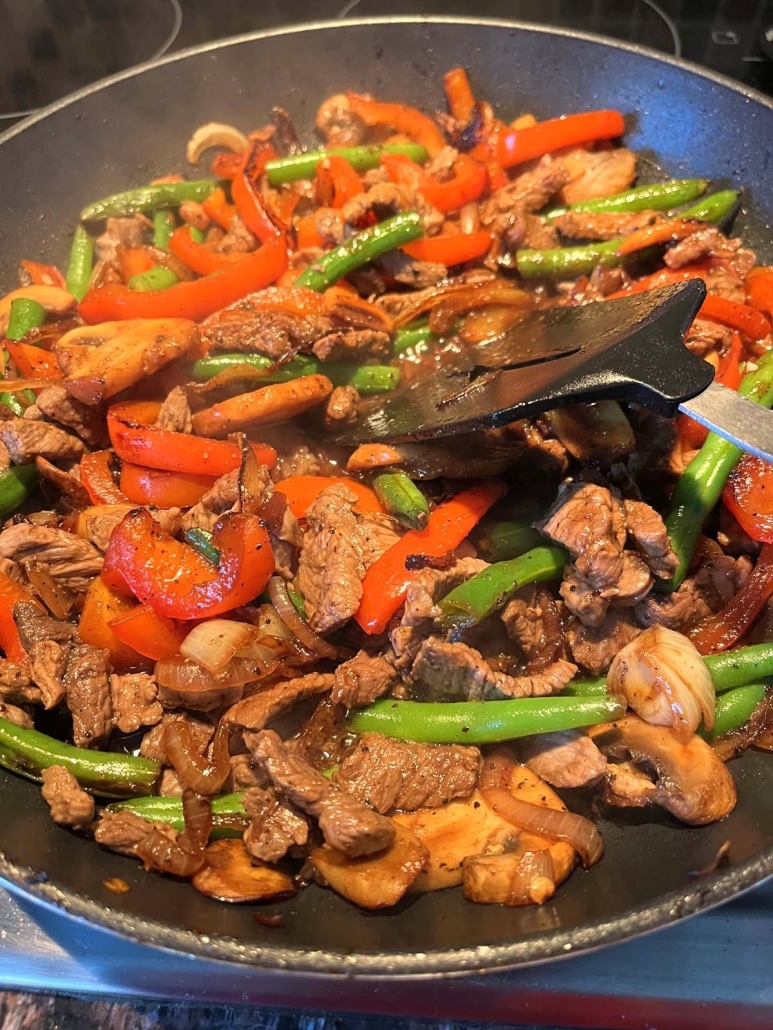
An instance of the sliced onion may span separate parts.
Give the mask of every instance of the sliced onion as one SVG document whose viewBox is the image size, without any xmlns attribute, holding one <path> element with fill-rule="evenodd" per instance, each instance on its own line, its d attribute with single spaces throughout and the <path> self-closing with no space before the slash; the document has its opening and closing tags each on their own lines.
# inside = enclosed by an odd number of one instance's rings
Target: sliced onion
<svg viewBox="0 0 773 1030">
<path fill-rule="evenodd" d="M 448 283 L 420 292 L 413 301 L 406 303 L 395 317 L 395 327 L 400 328 L 425 312 L 433 312 L 442 306 L 443 310 L 441 321 L 443 326 L 465 312 L 491 304 L 498 304 L 521 309 L 532 308 L 534 304 L 534 297 L 506 281 L 492 277 L 475 282 Z M 442 326 L 433 324 L 433 318 L 431 314 L 430 323 L 435 331 L 442 332 Z"/>
<path fill-rule="evenodd" d="M 183 793 L 184 832 L 171 839 L 155 827 L 137 847 L 136 852 L 147 870 L 153 868 L 168 874 L 186 878 L 191 877 L 202 868 L 205 858 L 204 850 L 209 838 L 212 822 L 210 801 L 187 789 Z"/>
<path fill-rule="evenodd" d="M 213 740 L 211 760 L 199 752 L 190 726 L 183 720 L 174 720 L 165 726 L 163 741 L 167 757 L 184 788 L 188 788 L 200 795 L 208 797 L 219 793 L 230 773 L 229 725 L 223 719 L 219 724 Z"/>
<path fill-rule="evenodd" d="M 54 580 L 46 566 L 33 561 L 23 563 L 24 570 L 30 582 L 56 619 L 65 619 L 71 611 L 75 600 L 73 593 Z"/>
<path fill-rule="evenodd" d="M 461 207 L 459 213 L 459 226 L 462 234 L 471 234 L 478 231 L 480 227 L 479 209 L 477 202 L 470 202 Z"/>
<path fill-rule="evenodd" d="M 222 672 L 237 652 L 255 638 L 255 629 L 246 623 L 220 618 L 213 618 L 204 621 L 195 626 L 185 638 L 180 646 L 180 654 L 199 664 L 216 675 Z"/>
<path fill-rule="evenodd" d="M 603 840 L 597 828 L 590 820 L 571 812 L 545 807 L 524 801 L 512 794 L 508 786 L 510 782 L 514 764 L 508 755 L 501 751 L 485 756 L 479 786 L 482 797 L 497 815 L 516 826 L 531 833 L 551 839 L 565 841 L 577 851 L 585 868 L 592 866 L 601 858 L 604 850 Z"/>
<path fill-rule="evenodd" d="M 268 582 L 268 592 L 272 602 L 279 616 L 302 644 L 315 654 L 322 657 L 335 658 L 340 656 L 340 649 L 331 644 L 315 633 L 301 617 L 290 598 L 285 581 L 280 576 L 272 576 Z"/>
<path fill-rule="evenodd" d="M 259 512 L 266 499 L 267 477 L 267 470 L 259 464 L 252 448 L 248 446 L 243 446 L 241 463 L 238 478 L 238 487 L 240 503 L 239 510 L 246 514 L 255 514 Z"/>
<path fill-rule="evenodd" d="M 168 705 L 174 704 L 195 711 L 205 711 L 238 701 L 243 695 L 245 684 L 259 681 L 275 669 L 278 657 L 271 651 L 271 660 L 256 656 L 248 658 L 234 657 L 220 675 L 215 675 L 196 663 L 180 656 L 159 660 L 155 667 L 155 676 L 159 685 L 159 700 Z"/>
</svg>

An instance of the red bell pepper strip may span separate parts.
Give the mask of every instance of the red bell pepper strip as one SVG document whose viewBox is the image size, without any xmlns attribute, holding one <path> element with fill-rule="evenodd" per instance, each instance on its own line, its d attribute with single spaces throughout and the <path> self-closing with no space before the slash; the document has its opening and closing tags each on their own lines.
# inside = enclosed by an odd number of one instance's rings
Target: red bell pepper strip
<svg viewBox="0 0 773 1030">
<path fill-rule="evenodd" d="M 245 254 L 230 254 L 220 253 L 205 245 L 197 242 L 192 236 L 189 227 L 182 226 L 172 232 L 169 238 L 169 249 L 171 253 L 196 273 L 206 276 L 227 269 L 237 262 L 245 260 Z"/>
<path fill-rule="evenodd" d="M 26 588 L 3 573 L 0 573 L 0 646 L 7 660 L 17 664 L 22 662 L 26 659 L 27 655 L 19 636 L 13 616 L 13 606 L 18 602 L 27 602 L 37 605 L 37 601 L 33 598 Z"/>
<path fill-rule="evenodd" d="M 377 101 L 349 91 L 347 95 L 351 112 L 371 127 L 376 126 L 390 127 L 423 145 L 432 158 L 447 144 L 439 128 L 431 118 L 415 108 L 402 104 Z"/>
<path fill-rule="evenodd" d="M 719 322 L 743 333 L 751 339 L 757 341 L 769 336 L 771 332 L 771 323 L 765 316 L 752 307 L 711 294 L 705 298 L 698 316 Z"/>
<path fill-rule="evenodd" d="M 249 230 L 263 242 L 268 241 L 279 234 L 279 230 L 272 220 L 259 193 L 258 180 L 264 169 L 267 162 L 277 156 L 273 148 L 257 141 L 245 152 L 239 170 L 232 180 L 231 191 L 234 204 L 239 215 Z"/>
<path fill-rule="evenodd" d="M 722 501 L 748 535 L 758 542 L 773 543 L 773 465 L 751 454 L 745 454 L 730 474 L 722 495 Z"/>
<path fill-rule="evenodd" d="M 198 503 L 216 481 L 213 477 L 188 473 L 172 472 L 140 466 L 124 461 L 122 465 L 120 479 L 120 488 L 131 503 L 161 507 L 190 507 Z"/>
<path fill-rule="evenodd" d="M 733 646 L 749 629 L 773 593 L 773 544 L 767 542 L 761 550 L 754 570 L 728 604 L 716 614 L 702 621 L 689 631 L 688 635 L 700 653 L 705 655 L 724 651 Z"/>
<path fill-rule="evenodd" d="M 685 238 L 696 230 L 698 223 L 689 220 L 673 219 L 667 219 L 641 228 L 630 233 L 622 239 L 616 253 L 621 256 L 625 256 L 653 245 L 674 242 Z"/>
<path fill-rule="evenodd" d="M 189 620 L 207 618 L 223 614 L 251 601 L 261 593 L 276 567 L 268 533 L 258 516 L 238 513 L 226 513 L 215 525 L 212 544 L 220 551 L 220 562 L 216 567 L 191 547 L 167 534 L 144 508 L 130 511 L 113 531 L 105 556 L 102 577 L 114 589 L 128 591 L 158 614 L 171 619 Z"/>
<path fill-rule="evenodd" d="M 28 277 L 32 285 L 40 285 L 55 286 L 65 289 L 66 285 L 65 279 L 61 272 L 55 266 L 25 259 L 21 259 L 20 264 L 21 268 Z"/>
<path fill-rule="evenodd" d="M 119 261 L 124 282 L 128 282 L 133 276 L 142 274 L 156 267 L 157 263 L 145 247 L 139 246 L 119 249 Z"/>
<path fill-rule="evenodd" d="M 305 518 L 308 510 L 323 490 L 332 485 L 343 485 L 358 497 L 356 508 L 359 512 L 383 514 L 385 510 L 375 492 L 365 484 L 357 480 L 347 477 L 306 475 L 289 476 L 276 483 L 275 490 L 284 495 L 291 512 L 298 518 Z"/>
<path fill-rule="evenodd" d="M 369 567 L 363 581 L 363 596 L 355 620 L 366 633 L 375 634 L 383 632 L 391 618 L 403 602 L 411 577 L 411 572 L 406 569 L 406 560 L 412 555 L 419 554 L 436 558 L 444 556 L 458 547 L 492 505 L 505 494 L 505 486 L 499 481 L 491 480 L 482 482 L 463 491 L 434 509 L 424 530 L 410 530 Z"/>
<path fill-rule="evenodd" d="M 454 176 L 450 179 L 442 182 L 435 179 L 403 155 L 385 154 L 381 158 L 381 162 L 394 182 L 416 188 L 421 192 L 427 202 L 443 213 L 459 209 L 466 203 L 477 200 L 483 193 L 488 183 L 488 175 L 485 166 L 468 155 L 462 154 L 458 156 L 454 165 Z"/>
<path fill-rule="evenodd" d="M 336 155 L 330 155 L 322 160 L 317 166 L 315 184 L 318 203 L 338 209 L 354 197 L 364 192 L 361 177 L 346 158 Z"/>
<path fill-rule="evenodd" d="M 294 225 L 296 233 L 296 242 L 297 250 L 316 249 L 321 249 L 324 245 L 324 241 L 318 229 L 316 216 L 320 208 L 316 212 L 300 217 L 296 218 Z"/>
<path fill-rule="evenodd" d="M 541 122 L 529 127 L 514 130 L 500 135 L 498 158 L 502 168 L 508 168 L 566 147 L 620 137 L 626 131 L 622 114 L 615 110 L 600 110 L 575 114 Z"/>
<path fill-rule="evenodd" d="M 53 353 L 38 346 L 32 344 L 9 340 L 5 340 L 4 345 L 11 359 L 22 377 L 51 380 L 59 380 L 63 378 L 63 374 Z"/>
<path fill-rule="evenodd" d="M 222 229 L 228 231 L 237 213 L 236 207 L 228 202 L 225 192 L 222 187 L 217 187 L 202 203 L 203 208 L 211 220 Z"/>
<path fill-rule="evenodd" d="M 119 284 L 109 284 L 89 290 L 79 306 L 80 314 L 86 322 L 92 324 L 119 319 L 181 317 L 199 321 L 253 292 L 261 290 L 273 282 L 287 269 L 288 257 L 286 242 L 283 237 L 276 237 L 263 244 L 258 250 L 224 270 L 197 280 L 179 283 L 163 290 L 135 291 Z"/>
<path fill-rule="evenodd" d="M 183 622 L 181 623 L 158 614 L 149 606 L 140 604 L 133 607 L 127 612 L 111 620 L 109 626 L 114 635 L 123 643 L 145 657 L 156 661 L 178 655 L 183 641 L 190 631 L 190 624 Z"/>
<path fill-rule="evenodd" d="M 152 424 L 160 408 L 158 403 L 141 401 L 114 405 L 107 412 L 108 433 L 116 453 L 122 460 L 146 467 L 188 474 L 217 477 L 239 468 L 241 461 L 241 449 L 234 443 L 165 430 Z M 272 467 L 276 464 L 276 451 L 267 444 L 250 443 L 259 463 Z"/>
<path fill-rule="evenodd" d="M 403 246 L 402 250 L 416 260 L 452 266 L 480 257 L 488 251 L 492 242 L 492 237 L 489 232 L 482 230 L 466 234 L 459 233 L 425 238 Z"/>
<path fill-rule="evenodd" d="M 80 467 L 81 481 L 94 505 L 107 504 L 123 504 L 130 503 L 128 498 L 118 487 L 112 477 L 111 470 L 112 453 L 107 449 L 86 454 L 81 458 Z"/>
<path fill-rule="evenodd" d="M 462 67 L 456 67 L 444 74 L 443 79 L 444 90 L 450 114 L 461 126 L 469 125 L 475 114 L 477 103 L 466 70 Z"/>
<path fill-rule="evenodd" d="M 731 343 L 724 355 L 720 358 L 715 375 L 714 381 L 736 391 L 742 378 L 741 365 L 744 355 L 743 347 L 740 335 L 735 331 L 731 337 Z M 688 449 L 696 449 L 702 446 L 708 434 L 708 429 L 688 416 L 681 414 L 676 421 L 677 433 L 684 447 Z"/>
<path fill-rule="evenodd" d="M 761 266 L 752 270 L 747 277 L 746 283 L 748 292 L 748 300 L 750 305 L 763 313 L 773 322 L 773 268 Z"/>
</svg>

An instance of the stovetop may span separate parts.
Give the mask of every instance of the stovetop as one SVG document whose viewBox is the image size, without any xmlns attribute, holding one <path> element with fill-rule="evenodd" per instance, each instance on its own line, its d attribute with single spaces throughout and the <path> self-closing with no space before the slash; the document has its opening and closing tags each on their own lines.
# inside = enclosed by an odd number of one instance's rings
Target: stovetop
<svg viewBox="0 0 773 1030">
<path fill-rule="evenodd" d="M 773 995 L 769 971 L 773 885 L 767 885 L 716 911 L 641 940 L 546 967 L 507 974 L 399 986 L 295 978 L 165 954 L 120 939 L 0 890 L 0 987 L 85 993 L 247 1002 L 464 1021 L 543 1022 L 566 1026 L 693 1028 L 767 1028 L 773 1025 Z M 773 96 L 773 0 L 474 0 L 320 0 L 68 0 L 0 0 L 0 127 L 99 78 L 159 55 L 222 37 L 290 23 L 396 14 L 468 15 L 534 22 L 613 36 L 703 64 Z"/>
</svg>

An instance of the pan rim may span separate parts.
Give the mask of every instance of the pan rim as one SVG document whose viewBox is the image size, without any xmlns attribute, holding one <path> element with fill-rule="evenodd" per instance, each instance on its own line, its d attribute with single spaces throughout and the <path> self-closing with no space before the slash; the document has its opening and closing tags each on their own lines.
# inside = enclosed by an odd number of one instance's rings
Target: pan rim
<svg viewBox="0 0 773 1030">
<path fill-rule="evenodd" d="M 76 892 L 42 881 L 38 872 L 10 861 L 0 852 L 0 883 L 32 901 L 53 907 L 75 919 L 143 945 L 268 972 L 311 975 L 332 979 L 414 979 L 526 968 L 577 954 L 587 954 L 631 937 L 648 934 L 737 897 L 773 876 L 773 846 L 741 863 L 697 882 L 691 891 L 672 891 L 654 902 L 638 906 L 612 918 L 502 944 L 442 949 L 430 952 L 347 954 L 328 950 L 289 948 L 240 941 L 234 938 L 205 936 L 114 909 Z M 52 115 L 113 85 L 175 62 L 267 38 L 352 28 L 399 24 L 431 27 L 441 25 L 502 29 L 551 36 L 569 37 L 646 58 L 691 73 L 773 111 L 773 99 L 722 74 L 638 44 L 620 41 L 598 34 L 537 25 L 528 22 L 468 17 L 410 15 L 319 21 L 245 33 L 184 49 L 104 78 L 58 100 L 0 134 L 0 146 Z"/>
</svg>

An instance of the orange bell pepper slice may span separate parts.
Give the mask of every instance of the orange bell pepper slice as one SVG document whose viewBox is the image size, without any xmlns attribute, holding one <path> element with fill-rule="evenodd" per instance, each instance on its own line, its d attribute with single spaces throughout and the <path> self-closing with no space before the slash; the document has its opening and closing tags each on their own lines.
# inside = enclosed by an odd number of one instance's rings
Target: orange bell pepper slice
<svg viewBox="0 0 773 1030">
<path fill-rule="evenodd" d="M 180 646 L 190 630 L 190 625 L 186 622 L 181 623 L 158 614 L 146 605 L 129 603 L 130 609 L 113 619 L 109 627 L 114 636 L 125 646 L 148 659 L 156 661 L 177 656 L 180 652 Z"/>
<path fill-rule="evenodd" d="M 477 105 L 466 70 L 460 66 L 448 71 L 443 77 L 443 84 L 449 110 L 452 117 L 463 126 L 467 126 L 471 121 L 475 113 Z"/>
<path fill-rule="evenodd" d="M 217 187 L 202 203 L 203 208 L 211 220 L 225 231 L 229 230 L 237 213 L 235 205 L 229 203 L 222 187 Z"/>
<path fill-rule="evenodd" d="M 4 345 L 11 359 L 22 377 L 50 380 L 59 380 L 63 379 L 63 374 L 53 353 L 35 345 L 17 341 L 5 340 Z"/>
<path fill-rule="evenodd" d="M 109 284 L 89 290 L 79 306 L 80 314 L 87 323 L 94 324 L 118 319 L 180 317 L 199 321 L 253 292 L 261 290 L 272 283 L 288 268 L 287 246 L 283 237 L 276 236 L 263 244 L 259 249 L 221 271 L 197 280 L 178 283 L 163 290 L 136 291 L 119 284 Z"/>
<path fill-rule="evenodd" d="M 503 168 L 508 168 L 566 147 L 621 137 L 626 130 L 622 114 L 616 110 L 600 110 L 569 115 L 541 122 L 529 127 L 514 130 L 500 135 L 498 142 L 498 161 Z"/>
<path fill-rule="evenodd" d="M 241 462 L 241 449 L 229 441 L 217 441 L 202 437 L 162 429 L 152 424 L 160 409 L 160 403 L 138 401 L 114 405 L 107 412 L 108 432 L 116 454 L 125 461 L 148 468 L 217 478 L 238 468 Z M 272 467 L 276 464 L 277 457 L 275 449 L 267 444 L 250 443 L 258 463 Z"/>
<path fill-rule="evenodd" d="M 122 492 L 116 484 L 111 474 L 112 453 L 107 449 L 86 454 L 81 458 L 80 467 L 81 481 L 94 505 L 109 504 L 123 504 L 130 503 L 128 498 Z"/>
<path fill-rule="evenodd" d="M 363 192 L 363 185 L 360 176 L 350 163 L 345 158 L 338 155 L 330 155 L 322 160 L 317 166 L 315 180 L 315 185 L 318 203 L 335 208 L 340 208 L 351 199 Z"/>
<path fill-rule="evenodd" d="M 119 262 L 124 281 L 126 282 L 135 275 L 142 274 L 156 267 L 157 263 L 144 246 L 124 248 L 120 250 Z"/>
<path fill-rule="evenodd" d="M 376 493 L 364 483 L 348 477 L 305 475 L 289 476 L 275 484 L 275 490 L 284 495 L 292 513 L 297 518 L 305 518 L 308 510 L 323 490 L 332 485 L 342 485 L 358 496 L 356 508 L 363 513 L 384 513 L 384 509 Z"/>
<path fill-rule="evenodd" d="M 390 127 L 414 140 L 424 146 L 430 157 L 435 156 L 447 144 L 438 126 L 429 116 L 410 106 L 397 103 L 380 102 L 349 91 L 347 97 L 351 112 L 369 126 L 383 126 Z"/>
<path fill-rule="evenodd" d="M 90 584 L 85 596 L 83 607 L 78 627 L 79 634 L 83 642 L 108 651 L 112 665 L 120 673 L 141 669 L 147 669 L 149 664 L 145 656 L 128 643 L 120 639 L 111 629 L 111 621 L 120 617 L 136 608 L 136 602 L 112 590 L 100 577 L 96 577 Z"/>
<path fill-rule="evenodd" d="M 227 513 L 217 522 L 213 535 L 213 544 L 220 552 L 220 562 L 216 568 L 191 547 L 167 534 L 144 508 L 130 511 L 113 532 L 105 556 L 101 577 L 114 589 L 132 594 L 158 614 L 171 619 L 189 620 L 206 618 L 223 614 L 251 601 L 262 592 L 276 566 L 268 534 L 258 516 L 239 513 Z"/>
<path fill-rule="evenodd" d="M 748 535 L 758 542 L 773 543 L 773 467 L 767 462 L 751 454 L 745 454 L 731 472 L 722 495 L 722 501 Z"/>
<path fill-rule="evenodd" d="M 28 602 L 39 606 L 27 589 L 3 573 L 0 573 L 0 647 L 8 661 L 18 664 L 24 661 L 28 655 L 22 645 L 13 616 L 13 606 L 18 602 Z"/>
<path fill-rule="evenodd" d="M 324 245 L 323 239 L 317 227 L 316 212 L 311 214 L 296 218 L 294 224 L 296 235 L 296 245 L 298 250 L 315 249 L 321 249 Z"/>
<path fill-rule="evenodd" d="M 467 234 L 458 233 L 425 238 L 400 248 L 411 257 L 420 261 L 443 264 L 449 267 L 480 257 L 488 251 L 492 243 L 492 237 L 489 232 L 482 230 Z"/>
<path fill-rule="evenodd" d="M 21 268 L 29 278 L 31 284 L 36 285 L 56 286 L 65 289 L 66 287 L 66 281 L 59 269 L 52 265 L 24 259 L 20 261 Z"/>
<path fill-rule="evenodd" d="M 120 488 L 131 503 L 161 507 L 190 507 L 198 503 L 217 480 L 213 477 L 187 473 L 172 472 L 140 466 L 124 461 L 121 468 Z"/>
<path fill-rule="evenodd" d="M 458 547 L 488 510 L 506 491 L 505 484 L 496 480 L 489 480 L 470 487 L 437 507 L 431 512 L 428 525 L 424 530 L 410 530 L 367 569 L 363 582 L 363 595 L 355 620 L 366 633 L 375 634 L 383 632 L 391 618 L 403 602 L 412 575 L 406 568 L 406 560 L 412 555 L 418 554 L 434 558 L 443 557 Z"/>
</svg>

